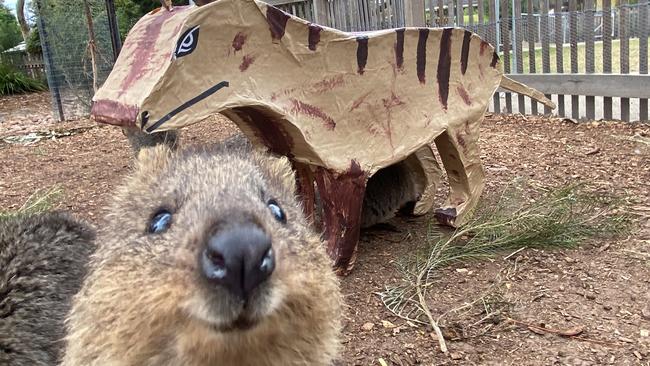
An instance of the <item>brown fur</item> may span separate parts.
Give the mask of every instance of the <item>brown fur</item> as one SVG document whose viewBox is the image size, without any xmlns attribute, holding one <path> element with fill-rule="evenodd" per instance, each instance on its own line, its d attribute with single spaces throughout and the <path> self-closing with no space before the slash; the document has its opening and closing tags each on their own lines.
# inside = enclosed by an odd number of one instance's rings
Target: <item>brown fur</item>
<svg viewBox="0 0 650 366">
<path fill-rule="evenodd" d="M 378 224 L 385 223 L 392 219 L 399 210 L 419 200 L 419 194 L 415 186 L 410 172 L 403 162 L 400 162 L 382 169 L 369 178 L 365 191 L 361 222 L 361 228 L 368 228 Z M 167 144 L 173 151 L 178 147 L 181 131 L 172 130 L 158 133 L 148 134 L 134 128 L 135 129 L 124 130 L 136 155 L 143 148 L 154 146 L 158 144 Z M 238 146 L 247 149 L 252 149 L 250 142 L 243 134 L 239 133 L 228 139 L 224 143 L 225 148 L 229 149 Z M 317 203 L 320 208 L 320 197 L 316 197 Z"/>
<path fill-rule="evenodd" d="M 105 224 L 98 235 L 98 250 L 91 259 L 90 272 L 76 298 L 69 318 L 67 344 L 63 365 L 329 365 L 336 356 L 339 348 L 341 300 L 337 281 L 321 241 L 309 228 L 295 197 L 295 178 L 286 159 L 270 157 L 238 144 L 217 147 L 212 150 L 173 152 L 165 144 L 140 151 L 136 171 L 116 195 Z M 197 257 L 211 231 L 247 219 L 255 220 L 271 237 L 276 259 L 276 268 L 268 281 L 260 286 L 245 309 L 224 290 L 206 286 L 199 274 Z M 150 219 L 162 207 L 173 213 L 171 227 L 164 233 L 150 234 L 146 231 Z M 275 198 L 287 215 L 286 225 L 276 221 L 266 203 L 269 198 Z M 258 324 L 249 330 L 232 329 L 235 320 L 243 316 Z"/>
<path fill-rule="evenodd" d="M 36 366 L 48 366 L 58 364 L 62 356 L 63 338 L 65 333 L 64 320 L 71 306 L 72 297 L 79 289 L 86 271 L 85 266 L 93 249 L 94 232 L 89 226 L 63 213 L 54 212 L 21 217 L 12 217 L 0 220 L 0 365 L 11 366 L 31 365 Z"/>
<path fill-rule="evenodd" d="M 380 223 L 385 223 L 395 216 L 396 212 L 409 203 L 415 202 L 419 199 L 419 195 L 413 180 L 409 175 L 414 174 L 401 162 L 382 169 L 369 178 L 366 188 L 363 204 L 361 222 L 361 228 L 367 228 Z"/>
<path fill-rule="evenodd" d="M 167 131 L 148 134 L 135 127 L 122 128 L 123 133 L 127 138 L 129 144 L 136 155 L 141 149 L 155 146 L 159 144 L 167 144 L 172 150 L 176 150 L 179 143 L 179 133 L 176 131 Z"/>
</svg>

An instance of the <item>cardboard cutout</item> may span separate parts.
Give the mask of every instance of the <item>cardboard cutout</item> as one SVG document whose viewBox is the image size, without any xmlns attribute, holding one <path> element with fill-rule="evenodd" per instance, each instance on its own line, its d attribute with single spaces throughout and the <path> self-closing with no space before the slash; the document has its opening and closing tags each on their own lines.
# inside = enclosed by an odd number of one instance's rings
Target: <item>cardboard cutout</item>
<svg viewBox="0 0 650 366">
<path fill-rule="evenodd" d="M 307 213 L 313 212 L 313 183 L 315 179 L 323 206 L 324 230 L 330 253 L 339 269 L 349 272 L 355 260 L 362 200 L 367 179 L 380 169 L 398 163 L 410 165 L 422 195 L 414 211 L 420 215 L 430 210 L 440 171 L 430 146 L 435 143 L 450 182 L 450 196 L 435 216 L 447 225 L 461 225 L 477 202 L 484 184 L 477 143 L 480 122 L 494 92 L 499 86 L 532 97 L 549 106 L 555 106 L 540 93 L 503 76 L 499 59 L 491 45 L 469 31 L 452 28 L 401 28 L 359 33 L 348 33 L 310 23 L 257 0 L 219 0 L 202 6 L 176 7 L 172 11 L 158 10 L 143 17 L 130 32 L 112 72 L 94 98 L 92 114 L 97 121 L 128 127 L 136 126 L 147 133 L 176 129 L 198 122 L 215 113 L 221 113 L 231 119 L 254 143 L 267 146 L 272 152 L 288 156 L 295 165 Z"/>
</svg>

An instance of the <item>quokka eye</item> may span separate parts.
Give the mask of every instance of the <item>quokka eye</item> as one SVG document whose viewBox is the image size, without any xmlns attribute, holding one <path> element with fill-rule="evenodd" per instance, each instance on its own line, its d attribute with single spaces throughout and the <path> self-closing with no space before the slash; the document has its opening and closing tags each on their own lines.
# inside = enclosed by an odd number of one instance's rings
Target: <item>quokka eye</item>
<svg viewBox="0 0 650 366">
<path fill-rule="evenodd" d="M 285 224 L 287 220 L 286 216 L 284 212 L 276 200 L 272 199 L 270 200 L 269 200 L 267 204 L 272 213 L 277 221 L 282 222 L 280 223 Z"/>
<path fill-rule="evenodd" d="M 172 215 L 169 211 L 165 210 L 160 210 L 153 216 L 149 224 L 149 228 L 148 229 L 149 233 L 157 234 L 165 231 L 171 226 Z"/>
</svg>

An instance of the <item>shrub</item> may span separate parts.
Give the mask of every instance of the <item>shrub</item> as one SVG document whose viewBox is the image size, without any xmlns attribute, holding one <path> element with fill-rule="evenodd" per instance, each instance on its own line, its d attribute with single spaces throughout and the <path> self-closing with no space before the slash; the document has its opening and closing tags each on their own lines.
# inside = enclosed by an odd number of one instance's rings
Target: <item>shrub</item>
<svg viewBox="0 0 650 366">
<path fill-rule="evenodd" d="M 22 73 L 7 65 L 0 64 L 0 95 L 6 95 L 26 93 L 36 91 L 42 91 L 47 89 L 43 82 L 34 79 Z"/>
</svg>

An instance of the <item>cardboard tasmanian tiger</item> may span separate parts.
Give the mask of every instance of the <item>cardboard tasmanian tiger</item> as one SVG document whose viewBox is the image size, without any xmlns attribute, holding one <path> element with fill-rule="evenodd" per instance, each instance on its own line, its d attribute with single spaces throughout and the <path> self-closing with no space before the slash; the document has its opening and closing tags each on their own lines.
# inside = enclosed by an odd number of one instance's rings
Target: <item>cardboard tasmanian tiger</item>
<svg viewBox="0 0 650 366">
<path fill-rule="evenodd" d="M 469 31 L 451 28 L 403 28 L 360 33 L 348 33 L 310 23 L 257 0 L 218 0 L 202 6 L 174 7 L 173 11 L 158 10 L 144 16 L 131 31 L 110 76 L 95 96 L 92 114 L 96 120 L 151 134 L 176 129 L 202 120 L 214 113 L 221 113 L 233 120 L 253 143 L 266 145 L 273 152 L 290 157 L 298 173 L 306 211 L 313 210 L 313 183 L 315 179 L 323 205 L 324 226 L 329 252 L 340 269 L 348 272 L 355 261 L 364 192 L 367 180 L 378 171 L 396 164 L 409 164 L 421 198 L 415 207 L 416 214 L 431 209 L 435 184 L 440 171 L 430 147 L 435 143 L 450 183 L 450 196 L 436 214 L 439 220 L 450 225 L 461 225 L 477 202 L 484 184 L 478 146 L 479 124 L 494 91 L 500 86 L 532 97 L 548 105 L 554 106 L 540 93 L 503 76 L 499 59 L 491 45 Z"/>
</svg>

